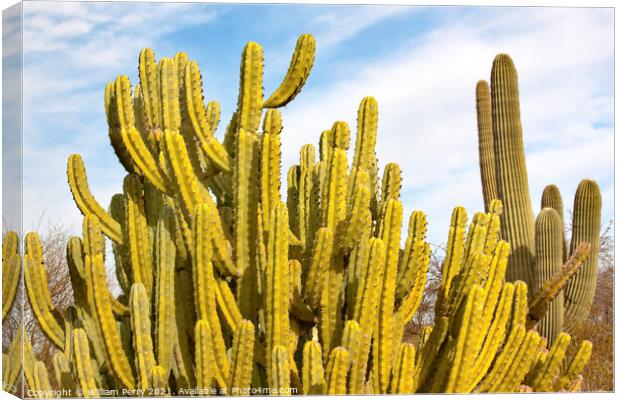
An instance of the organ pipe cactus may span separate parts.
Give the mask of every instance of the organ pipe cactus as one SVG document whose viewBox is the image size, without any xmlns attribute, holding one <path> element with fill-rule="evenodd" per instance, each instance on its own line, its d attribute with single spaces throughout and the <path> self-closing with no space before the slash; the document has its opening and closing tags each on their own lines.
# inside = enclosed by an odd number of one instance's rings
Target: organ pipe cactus
<svg viewBox="0 0 620 400">
<path fill-rule="evenodd" d="M 504 281 L 511 245 L 500 239 L 501 201 L 490 202 L 487 212 L 476 213 L 468 225 L 466 209 L 457 206 L 453 212 L 434 325 L 427 327 L 418 346 L 403 340 L 405 326 L 415 315 L 423 297 L 430 260 L 426 215 L 420 210 L 409 215 L 405 244 L 401 250 L 401 228 L 404 216 L 400 195 L 402 172 L 398 164 L 388 163 L 380 178 L 376 153 L 378 105 L 371 96 L 360 101 L 353 158 L 349 164 L 350 127 L 339 120 L 321 134 L 318 155 L 313 144 L 303 145 L 299 162 L 287 173 L 287 199 L 281 199 L 281 164 L 282 107 L 300 93 L 314 61 L 315 42 L 311 35 L 301 35 L 284 81 L 265 101 L 263 94 L 263 47 L 251 41 L 243 50 L 238 104 L 221 143 L 214 135 L 219 122 L 219 106 L 214 100 L 205 105 L 199 66 L 184 53 L 157 61 L 149 48 L 139 54 L 139 83 L 134 86 L 122 75 L 106 86 L 104 100 L 112 146 L 127 171 L 122 192 L 113 197 L 107 211 L 90 193 L 83 161 L 79 155 L 69 156 L 68 167 L 69 187 L 84 218 L 82 237 L 70 238 L 66 252 L 76 305 L 62 315 L 54 306 L 47 289 L 44 258 L 37 235 L 26 236 L 26 288 L 40 326 L 57 349 L 56 384 L 78 389 L 86 396 L 97 396 L 97 389 L 123 389 L 125 394 L 193 395 L 266 393 L 343 394 L 549 390 L 576 389 L 591 347 L 586 343 L 566 371 L 559 369 L 569 335 L 549 350 L 548 362 L 541 361 L 546 350 L 543 338 L 529 326 L 586 259 L 587 248 L 576 246 L 573 258 L 553 276 L 528 314 L 526 283 Z M 46 370 L 28 346 L 22 367 L 29 388 L 51 389 Z M 111 240 L 122 295 L 114 297 L 108 288 L 104 256 L 106 240 Z M 17 259 L 17 238 L 11 233 L 4 239 L 3 260 Z M 2 376 L 11 383 L 17 378 L 14 345 L 4 359 L 10 361 Z"/>
<path fill-rule="evenodd" d="M 570 278 L 564 292 L 555 300 L 538 328 L 551 342 L 562 329 L 572 331 L 587 318 L 593 301 L 597 278 L 601 211 L 601 194 L 598 185 L 593 180 L 585 179 L 578 186 L 573 209 L 573 222 L 570 249 L 565 241 L 562 197 L 556 185 L 549 185 L 544 189 L 541 201 L 541 212 L 535 221 L 530 197 L 520 112 L 517 71 L 511 58 L 505 54 L 500 54 L 494 59 L 491 74 L 490 86 L 484 81 L 479 81 L 476 88 L 476 107 L 478 118 L 479 157 L 483 196 L 486 210 L 494 199 L 502 200 L 504 208 L 501 218 L 501 237 L 512 245 L 512 251 L 506 277 L 509 281 L 523 280 L 534 290 L 530 292 L 530 298 L 540 286 L 555 273 L 583 241 L 591 244 L 590 254 L 582 270 Z M 555 210 L 559 218 L 552 217 L 548 209 Z"/>
</svg>

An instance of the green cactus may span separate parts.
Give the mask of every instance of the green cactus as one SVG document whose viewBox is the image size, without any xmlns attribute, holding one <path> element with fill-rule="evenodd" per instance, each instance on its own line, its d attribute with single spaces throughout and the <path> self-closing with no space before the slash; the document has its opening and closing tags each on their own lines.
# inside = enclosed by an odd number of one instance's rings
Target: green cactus
<svg viewBox="0 0 620 400">
<path fill-rule="evenodd" d="M 403 342 L 404 327 L 415 315 L 424 297 L 431 252 L 426 240 L 427 220 L 422 210 L 410 215 L 406 240 L 401 248 L 403 206 L 400 200 L 402 172 L 398 164 L 387 163 L 380 178 L 375 152 L 379 107 L 372 97 L 363 98 L 358 109 L 357 135 L 350 165 L 347 154 L 352 139 L 348 124 L 338 121 L 321 134 L 318 161 L 312 144 L 302 146 L 299 163 L 288 170 L 285 200 L 281 193 L 281 163 L 282 107 L 299 94 L 314 62 L 315 43 L 311 35 L 301 35 L 284 81 L 265 102 L 263 98 L 263 49 L 252 41 L 243 49 L 238 103 L 221 143 L 214 135 L 220 119 L 220 104 L 211 100 L 205 107 L 199 65 L 182 52 L 158 62 L 149 48 L 139 55 L 139 83 L 133 87 L 124 75 L 106 85 L 104 100 L 112 146 L 127 172 L 122 193 L 114 196 L 106 212 L 91 195 L 80 155 L 71 155 L 68 165 L 69 187 L 84 218 L 82 237 L 71 237 L 67 246 L 67 261 L 74 293 L 74 306 L 60 314 L 48 293 L 43 253 L 36 233 L 26 236 L 25 284 L 36 319 L 57 350 L 54 385 L 81 390 L 86 397 L 99 395 L 98 389 L 149 389 L 161 395 L 247 394 L 268 389 L 270 394 L 381 394 L 392 393 L 574 390 L 580 386 L 579 375 L 592 350 L 586 343 L 566 370 L 559 368 L 565 361 L 566 333 L 550 346 L 533 329 L 569 279 L 588 280 L 593 269 L 587 264 L 585 276 L 575 275 L 589 255 L 589 245 L 576 246 L 581 241 L 593 242 L 592 206 L 596 192 L 587 182 L 579 192 L 573 257 L 563 263 L 561 249 L 529 250 L 551 272 L 528 303 L 528 284 L 503 281 L 507 270 L 522 271 L 517 261 L 528 255 L 511 240 L 513 234 L 527 242 L 519 223 L 505 222 L 527 208 L 510 200 L 502 214 L 502 193 L 524 196 L 524 190 L 515 192 L 509 179 L 497 184 L 499 198 L 485 194 L 486 213 L 475 213 L 469 225 L 464 207 L 453 209 L 434 324 L 426 327 L 418 346 Z M 490 107 L 482 86 L 477 100 L 488 115 L 480 124 L 480 135 L 488 135 L 484 150 L 510 142 L 517 157 L 520 143 L 508 134 L 519 131 L 515 75 L 510 63 L 500 56 L 492 82 Z M 26 336 L 24 340 L 24 377 L 29 388 L 53 389 Z M 105 236 L 112 240 L 116 273 L 123 294 L 115 299 L 106 285 Z M 16 344 L 2 358 L 10 365 L 2 370 L 5 383 L 18 379 Z M 2 260 L 19 264 L 17 236 L 5 235 Z M 3 295 L 3 317 L 9 312 L 14 294 Z M 574 291 L 575 304 L 585 302 L 590 293 Z M 20 281 L 7 273 L 3 283 L 15 288 Z M 510 103 L 512 107 L 498 123 L 495 113 Z M 508 74 L 511 90 L 497 86 Z M 502 141 L 489 136 L 491 131 L 503 130 Z M 499 155 L 497 162 L 510 166 L 510 157 Z M 542 238 L 544 213 L 539 218 Z"/>
<path fill-rule="evenodd" d="M 582 270 L 570 280 L 563 294 L 554 301 L 548 316 L 540 325 L 541 332 L 552 340 L 563 329 L 572 331 L 587 318 L 592 304 L 597 277 L 601 210 L 601 194 L 596 182 L 586 179 L 581 182 L 575 196 L 573 227 L 570 249 L 567 249 L 564 230 L 562 197 L 556 185 L 549 185 L 544 189 L 541 201 L 541 214 L 535 223 L 530 197 L 520 114 L 517 73 L 514 63 L 508 55 L 500 54 L 493 60 L 490 94 L 486 82 L 479 81 L 476 88 L 476 107 L 478 118 L 479 157 L 483 194 L 485 207 L 488 211 L 493 200 L 498 199 L 503 202 L 504 209 L 501 214 L 501 237 L 512 245 L 512 252 L 506 278 L 511 281 L 523 280 L 531 287 L 530 298 L 534 295 L 545 279 L 549 279 L 579 246 L 583 242 L 592 244 L 591 253 Z M 552 232 L 548 216 L 541 217 L 547 208 L 555 210 L 559 219 L 554 220 Z M 556 251 L 561 249 L 561 262 Z"/>
</svg>

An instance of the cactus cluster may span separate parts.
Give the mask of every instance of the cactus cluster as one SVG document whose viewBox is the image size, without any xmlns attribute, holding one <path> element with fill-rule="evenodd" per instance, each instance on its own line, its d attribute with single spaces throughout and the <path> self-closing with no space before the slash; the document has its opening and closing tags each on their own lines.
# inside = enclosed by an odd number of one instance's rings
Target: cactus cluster
<svg viewBox="0 0 620 400">
<path fill-rule="evenodd" d="M 571 256 L 528 307 L 528 287 L 523 281 L 504 281 L 511 246 L 500 238 L 502 202 L 495 200 L 486 212 L 476 213 L 468 225 L 465 208 L 454 208 L 433 325 L 426 326 L 417 340 L 404 339 L 404 328 L 416 312 L 424 294 L 430 257 L 425 213 L 416 210 L 409 216 L 406 243 L 401 249 L 402 204 L 400 200 L 401 172 L 398 164 L 387 164 L 380 179 L 375 149 L 379 106 L 372 97 L 364 98 L 359 106 L 353 159 L 347 160 L 351 137 L 349 125 L 339 121 L 321 134 L 318 151 L 310 143 L 301 148 L 299 163 L 287 171 L 286 201 L 281 198 L 281 115 L 278 110 L 300 93 L 314 61 L 315 42 L 311 35 L 301 35 L 283 83 L 264 101 L 262 81 L 263 49 L 253 42 L 243 49 L 238 104 L 221 143 L 214 135 L 220 114 L 218 102 L 204 104 L 199 66 L 184 53 L 156 62 L 152 50 L 144 49 L 139 56 L 140 82 L 133 87 L 124 75 L 105 87 L 105 105 L 111 143 L 127 173 L 122 192 L 114 196 L 107 210 L 92 197 L 81 157 L 75 153 L 68 160 L 68 182 L 76 204 L 84 215 L 82 237 L 72 237 L 67 244 L 67 258 L 75 302 L 61 315 L 49 296 L 41 244 L 36 233 L 27 234 L 24 260 L 26 291 L 38 322 L 56 349 L 53 380 L 34 355 L 27 335 L 16 337 L 6 357 L 5 382 L 15 383 L 20 370 L 15 351 L 23 339 L 25 350 L 23 371 L 27 387 L 50 398 L 56 388 L 73 390 L 85 397 L 99 396 L 102 390 L 119 389 L 118 395 L 297 394 L 370 394 L 430 392 L 453 393 L 578 390 L 592 344 L 584 340 L 575 358 L 564 360 L 570 336 L 564 333 L 551 347 L 531 326 L 588 256 L 589 244 L 576 247 Z M 114 297 L 106 284 L 105 240 L 112 242 L 115 270 L 122 294 Z M 3 262 L 18 258 L 16 237 L 10 234 L 3 242 Z M 15 284 L 9 273 L 2 285 Z M 3 296 L 3 310 L 11 302 Z"/>
<path fill-rule="evenodd" d="M 566 244 L 563 202 L 558 186 L 552 184 L 545 187 L 542 196 L 540 213 L 534 218 L 529 189 L 520 113 L 517 72 L 511 58 L 505 54 L 500 54 L 494 60 L 491 75 L 490 85 L 484 80 L 479 81 L 476 88 L 480 169 L 484 201 L 487 209 L 494 198 L 502 201 L 504 208 L 501 218 L 501 238 L 511 244 L 512 250 L 507 276 L 508 281 L 524 280 L 535 294 L 548 279 L 562 269 L 563 264 L 581 242 L 591 243 L 591 252 L 583 268 L 570 279 L 562 293 L 557 296 L 540 322 L 539 327 L 541 334 L 553 342 L 563 329 L 570 332 L 587 318 L 593 301 L 598 271 L 598 259 L 601 223 L 601 192 L 596 182 L 588 179 L 581 180 L 574 198 L 570 247 Z"/>
</svg>

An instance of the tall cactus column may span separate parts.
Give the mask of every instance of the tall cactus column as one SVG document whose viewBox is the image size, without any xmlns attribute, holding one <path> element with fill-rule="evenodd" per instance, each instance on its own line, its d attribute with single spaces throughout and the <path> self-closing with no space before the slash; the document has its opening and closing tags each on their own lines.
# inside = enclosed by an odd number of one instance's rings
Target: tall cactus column
<svg viewBox="0 0 620 400">
<path fill-rule="evenodd" d="M 504 211 L 501 217 L 501 237 L 511 244 L 512 251 L 506 277 L 510 281 L 523 280 L 531 284 L 534 255 L 534 218 L 530 199 L 520 116 L 517 73 L 514 65 L 509 55 L 501 54 L 494 59 L 491 76 L 491 98 L 492 120 L 498 196 L 503 203 Z"/>
<path fill-rule="evenodd" d="M 600 190 L 598 184 L 592 180 L 585 179 L 580 182 L 575 195 L 573 211 L 573 228 L 570 249 L 571 255 L 580 243 L 587 242 L 591 244 L 591 252 L 582 269 L 570 279 L 564 292 L 565 310 L 565 325 L 564 329 L 570 331 L 587 318 L 594 298 L 598 269 L 598 259 L 600 247 L 601 213 L 602 202 Z"/>
<path fill-rule="evenodd" d="M 496 181 L 494 147 L 491 108 L 491 97 L 488 82 L 481 80 L 477 83 L 476 90 L 476 103 L 479 147 L 479 160 L 485 210 L 488 212 L 489 205 L 492 200 L 498 198 Z"/>
<path fill-rule="evenodd" d="M 532 292 L 536 292 L 554 275 L 562 269 L 563 261 L 563 226 L 562 221 L 557 212 L 551 208 L 544 208 L 539 214 L 536 220 L 535 232 L 536 244 L 535 279 Z M 564 315 L 564 305 L 562 293 L 551 302 L 544 318 L 539 323 L 539 330 L 542 336 L 546 337 L 551 345 L 555 338 L 562 330 Z"/>
</svg>

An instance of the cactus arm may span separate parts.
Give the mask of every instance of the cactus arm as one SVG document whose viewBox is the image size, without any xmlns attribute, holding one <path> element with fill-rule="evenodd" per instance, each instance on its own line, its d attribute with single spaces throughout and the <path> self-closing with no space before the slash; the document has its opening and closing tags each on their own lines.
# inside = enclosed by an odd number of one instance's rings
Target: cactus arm
<svg viewBox="0 0 620 400">
<path fill-rule="evenodd" d="M 476 356 L 482 343 L 483 335 L 479 330 L 484 302 L 484 290 L 478 285 L 474 285 L 469 292 L 467 300 L 462 316 L 462 321 L 457 338 L 454 356 L 448 377 L 445 389 L 445 393 L 461 393 L 466 389 L 471 378 L 471 369 L 475 361 Z"/>
<path fill-rule="evenodd" d="M 576 249 L 560 271 L 555 274 L 543 284 L 543 285 L 533 296 L 528 305 L 528 325 L 532 326 L 545 316 L 550 303 L 565 286 L 570 278 L 576 274 L 589 256 L 591 247 L 588 243 L 582 243 Z"/>
<path fill-rule="evenodd" d="M 87 272 L 87 285 L 92 288 L 92 301 L 100 336 L 103 340 L 106 350 L 106 357 L 113 372 L 123 386 L 129 389 L 133 389 L 135 384 L 128 359 L 122 349 L 120 336 L 114 318 L 108 290 L 106 283 L 106 275 L 101 246 L 93 245 L 101 238 L 101 228 L 95 215 L 87 215 L 84 220 L 84 231 L 85 265 Z M 95 248 L 100 248 L 96 252 Z"/>
<path fill-rule="evenodd" d="M 417 241 L 409 264 L 414 264 L 406 268 L 411 271 L 411 281 L 413 285 L 402 300 L 397 312 L 402 315 L 404 324 L 412 319 L 422 300 L 426 283 L 428 270 L 430 259 L 430 244 L 421 241 Z"/>
<path fill-rule="evenodd" d="M 220 387 L 225 387 L 229 371 L 229 363 L 226 354 L 226 348 L 217 311 L 216 288 L 212 259 L 213 253 L 209 233 L 211 221 L 208 219 L 209 207 L 203 204 L 197 208 L 193 225 L 194 258 L 193 267 L 193 275 L 195 299 L 196 303 L 197 319 L 206 321 L 209 326 L 209 335 L 211 339 L 209 346 L 213 347 L 213 353 L 217 367 L 214 376 Z"/>
<path fill-rule="evenodd" d="M 262 208 L 270 213 L 275 205 L 280 201 L 280 172 L 281 156 L 280 133 L 282 129 L 282 124 L 280 112 L 273 109 L 266 112 L 263 123 L 263 131 L 260 155 L 260 200 Z"/>
<path fill-rule="evenodd" d="M 493 127 L 492 122 L 491 99 L 490 89 L 488 83 L 483 80 L 479 80 L 476 86 L 476 104 L 479 150 L 479 161 L 485 209 L 488 213 L 490 202 L 494 199 L 498 198 L 496 179 L 496 167 L 494 150 Z"/>
<path fill-rule="evenodd" d="M 313 233 L 313 228 L 311 225 L 311 211 L 312 205 L 311 200 L 313 192 L 313 173 L 316 155 L 314 146 L 307 144 L 301 147 L 300 154 L 299 200 L 299 229 L 300 239 L 303 245 L 304 250 L 310 246 L 310 240 Z"/>
<path fill-rule="evenodd" d="M 138 170 L 154 185 L 162 192 L 167 194 L 171 194 L 171 183 L 169 183 L 167 176 L 149 150 L 135 127 L 131 127 L 121 130 L 121 137 L 124 144 L 136 165 Z"/>
<path fill-rule="evenodd" d="M 11 310 L 15 300 L 18 291 L 21 273 L 21 258 L 19 254 L 15 253 L 2 260 L 2 289 L 3 287 L 2 295 L 2 320 L 4 320 Z"/>
<path fill-rule="evenodd" d="M 179 93 L 179 80 L 176 66 L 173 59 L 164 57 L 160 61 L 158 65 L 159 84 L 161 105 L 162 127 L 166 130 L 179 131 L 181 124 Z"/>
<path fill-rule="evenodd" d="M 388 163 L 384 169 L 384 173 L 382 181 L 382 202 L 384 203 L 391 199 L 395 200 L 399 200 L 400 196 L 400 192 L 402 184 L 402 177 L 401 170 L 398 164 L 394 163 Z"/>
<path fill-rule="evenodd" d="M 536 219 L 535 230 L 535 240 L 536 250 L 534 276 L 535 278 L 533 284 L 532 290 L 535 294 L 551 277 L 562 270 L 563 249 L 563 225 L 559 216 L 555 210 L 551 208 L 543 208 Z M 554 339 L 562 330 L 564 315 L 563 294 L 560 292 L 550 303 L 547 311 L 544 315 L 539 324 L 539 330 L 541 335 L 548 338 L 550 343 L 553 343 Z"/>
<path fill-rule="evenodd" d="M 288 213 L 285 205 L 281 203 L 276 206 L 272 215 L 267 248 L 267 259 L 265 279 L 265 297 L 266 335 L 267 353 L 273 356 L 277 346 L 288 346 L 289 320 L 288 309 L 289 299 L 288 254 Z"/>
<path fill-rule="evenodd" d="M 310 340 L 304 345 L 303 354 L 302 379 L 303 387 L 303 395 L 324 394 L 326 387 L 325 377 L 322 358 L 322 352 L 321 345 L 316 341 Z"/>
<path fill-rule="evenodd" d="M 442 265 L 442 271 L 440 291 L 438 303 L 439 315 L 443 312 L 445 312 L 453 279 L 459 273 L 461 260 L 463 256 L 465 235 L 465 226 L 467 218 L 466 212 L 463 207 L 455 207 L 452 214 L 446 253 L 446 256 Z"/>
<path fill-rule="evenodd" d="M 171 367 L 172 359 L 174 331 L 173 326 L 175 322 L 175 261 L 175 246 L 172 238 L 173 228 L 173 216 L 170 208 L 165 208 L 157 225 L 155 247 L 156 245 L 156 254 L 155 259 L 157 266 L 156 301 L 156 350 L 158 366 L 163 370 L 164 375 L 167 380 Z"/>
<path fill-rule="evenodd" d="M 540 345 L 541 338 L 536 331 L 531 330 L 528 331 L 524 340 L 520 347 L 516 356 L 506 376 L 501 382 L 497 382 L 494 391 L 505 392 L 513 392 L 519 386 L 535 361 L 538 353 L 538 349 Z"/>
<path fill-rule="evenodd" d="M 234 205 L 234 246 L 235 263 L 242 275 L 237 292 L 241 311 L 245 318 L 254 319 L 255 311 L 255 259 L 253 249 L 256 242 L 257 227 L 256 223 L 256 214 L 258 207 L 258 198 L 257 187 L 259 183 L 257 167 L 258 159 L 257 139 L 251 132 L 240 129 L 236 135 L 236 156 L 233 168 L 234 191 L 233 195 Z M 266 220 L 270 220 L 268 210 L 264 209 Z"/>
<path fill-rule="evenodd" d="M 117 243 L 122 243 L 122 234 L 120 224 L 111 217 L 99 204 L 93 196 L 89 188 L 86 174 L 81 156 L 77 154 L 72 154 L 68 160 L 67 172 L 69 184 L 74 200 L 76 204 L 84 216 L 88 214 L 93 214 L 99 219 L 103 232 L 112 240 Z"/>
<path fill-rule="evenodd" d="M 369 245 L 370 247 L 368 261 L 365 274 L 364 286 L 357 290 L 362 299 L 355 302 L 361 304 L 358 318 L 360 327 L 360 334 L 358 346 L 352 358 L 351 373 L 349 380 L 349 394 L 362 393 L 362 388 L 365 383 L 369 355 L 371 347 L 371 343 L 378 313 L 385 265 L 385 248 L 382 239 L 372 238 Z"/>
<path fill-rule="evenodd" d="M 307 322 L 314 322 L 315 317 L 311 308 L 304 303 L 301 292 L 302 288 L 301 278 L 302 268 L 299 261 L 293 259 L 288 262 L 290 281 L 290 313 L 299 320 Z"/>
<path fill-rule="evenodd" d="M 600 247 L 601 213 L 602 198 L 598 184 L 594 180 L 583 179 L 577 189 L 574 200 L 572 224 L 572 233 L 569 253 L 573 254 L 582 242 L 590 243 L 591 247 L 589 255 L 580 271 L 570 278 L 564 291 L 565 313 L 565 321 L 566 325 L 564 329 L 569 331 L 573 330 L 586 319 L 590 311 L 594 297 L 598 272 L 598 259 Z"/>
<path fill-rule="evenodd" d="M 308 304 L 314 309 L 320 304 L 320 295 L 322 291 L 322 284 L 328 269 L 333 248 L 332 231 L 328 228 L 320 228 L 317 235 L 307 275 L 307 279 L 305 287 L 305 298 Z"/>
<path fill-rule="evenodd" d="M 569 334 L 562 332 L 557 336 L 546 357 L 539 373 L 534 378 L 530 386 L 537 392 L 553 390 L 552 383 L 554 378 L 559 374 L 566 351 L 571 339 Z"/>
<path fill-rule="evenodd" d="M 49 376 L 45 364 L 41 361 L 35 361 L 34 366 L 34 385 L 33 389 L 36 390 L 35 396 L 39 398 L 45 398 L 52 397 L 53 395 L 52 387 L 49 380 Z"/>
<path fill-rule="evenodd" d="M 197 387 L 203 390 L 207 390 L 212 387 L 212 381 L 217 374 L 218 369 L 213 352 L 213 344 L 211 332 L 208 321 L 201 319 L 197 321 L 195 328 L 195 338 L 196 342 L 195 351 L 196 377 Z"/>
<path fill-rule="evenodd" d="M 249 320 L 243 320 L 233 340 L 231 367 L 227 386 L 230 395 L 245 395 L 249 394 L 252 376 L 254 344 L 254 326 Z"/>
<path fill-rule="evenodd" d="M 325 358 L 328 358 L 331 351 L 340 340 L 342 333 L 342 295 L 344 280 L 344 270 L 343 261 L 334 259 L 328 269 L 323 281 L 320 304 L 320 331 L 322 344 Z"/>
<path fill-rule="evenodd" d="M 413 392 L 414 386 L 415 351 L 415 347 L 409 343 L 402 343 L 399 348 L 394 364 L 394 368 L 390 388 L 390 392 L 393 394 L 409 394 Z"/>
<path fill-rule="evenodd" d="M 503 287 L 495 313 L 495 317 L 484 340 L 483 344 L 472 368 L 472 373 L 469 385 L 464 391 L 468 393 L 472 391 L 480 382 L 488 371 L 494 358 L 506 335 L 507 322 L 510 315 L 514 292 L 514 285 L 511 283 L 506 283 Z"/>
<path fill-rule="evenodd" d="M 37 233 L 29 233 L 26 237 L 26 249 L 24 267 L 24 277 L 29 301 L 34 314 L 42 330 L 55 346 L 62 350 L 64 349 L 65 335 L 63 326 L 60 323 L 60 315 L 56 309 L 52 301 L 47 284 L 48 281 L 42 256 L 41 244 Z"/>
<path fill-rule="evenodd" d="M 216 277 L 216 282 L 215 291 L 218 309 L 229 327 L 231 332 L 234 334 L 237 332 L 239 325 L 243 319 L 243 317 L 239 309 L 229 285 L 225 280 L 219 277 Z"/>
<path fill-rule="evenodd" d="M 15 386 L 15 385 L 20 374 L 25 365 L 25 342 L 23 341 L 24 335 L 23 325 L 20 325 L 17 330 L 15 335 L 9 344 L 8 353 L 5 358 L 5 354 L 3 353 L 3 378 L 2 383 L 8 387 Z"/>
<path fill-rule="evenodd" d="M 497 188 L 498 197 L 503 203 L 505 212 L 500 216 L 501 222 L 502 238 L 510 243 L 513 250 L 510 256 L 509 267 L 507 271 L 507 280 L 512 281 L 520 279 L 529 284 L 532 282 L 532 276 L 534 245 L 534 218 L 530 198 L 520 116 L 517 73 L 513 63 L 509 56 L 505 54 L 500 54 L 494 59 L 491 75 L 491 99 L 494 155 L 495 154 Z"/>
<path fill-rule="evenodd" d="M 299 93 L 304 85 L 311 71 L 314 61 L 316 44 L 313 36 L 309 34 L 303 34 L 298 38 L 294 52 L 285 77 L 281 83 L 268 99 L 264 102 L 263 107 L 268 108 L 276 108 L 284 106 L 291 102 Z"/>
<path fill-rule="evenodd" d="M 592 342 L 585 340 L 581 342 L 576 354 L 573 357 L 565 371 L 561 372 L 559 379 L 556 380 L 554 384 L 554 391 L 566 390 L 570 390 L 569 387 L 575 384 L 574 380 L 579 378 L 579 373 L 580 375 L 588 362 L 592 353 Z"/>
<path fill-rule="evenodd" d="M 381 224 L 380 235 L 386 247 L 386 254 L 383 281 L 379 305 L 378 318 L 373 349 L 373 358 L 376 362 L 373 366 L 375 385 L 375 392 L 380 393 L 386 393 L 389 385 L 389 376 L 392 363 L 393 351 L 394 307 L 398 259 L 400 244 L 400 228 L 402 221 L 402 205 L 399 201 L 391 199 L 385 203 Z"/>
<path fill-rule="evenodd" d="M 128 175 L 124 181 L 124 192 L 126 216 L 125 227 L 123 242 L 128 244 L 132 268 L 132 281 L 135 283 L 142 283 L 147 291 L 148 297 L 150 297 L 153 290 L 153 286 L 152 253 L 144 203 L 144 189 L 139 177 L 135 175 Z"/>
<path fill-rule="evenodd" d="M 194 133 L 200 143 L 200 147 L 211 163 L 216 165 L 219 170 L 226 172 L 231 172 L 231 162 L 229 154 L 224 147 L 215 139 L 214 134 L 219 118 L 219 104 L 216 102 L 209 102 L 206 111 L 203 102 L 202 81 L 200 72 L 197 62 L 191 61 L 185 67 L 185 105 Z"/>
<path fill-rule="evenodd" d="M 138 377 L 138 387 L 146 390 L 149 386 L 149 381 L 148 376 L 150 369 L 156 365 L 151 334 L 150 307 L 150 303 L 148 295 L 144 287 L 141 283 L 136 283 L 132 285 L 130 297 L 131 319 L 131 326 L 133 335 L 133 343 L 135 354 L 136 369 Z"/>
<path fill-rule="evenodd" d="M 263 102 L 262 82 L 263 80 L 263 50 L 261 46 L 254 42 L 248 42 L 245 47 L 242 54 L 240 73 L 240 87 L 239 91 L 237 120 L 238 128 L 246 131 L 250 133 L 254 133 L 258 132 Z"/>
<path fill-rule="evenodd" d="M 346 394 L 346 381 L 348 369 L 348 360 L 349 356 L 347 350 L 342 347 L 335 347 L 330 354 L 326 372 L 327 394 L 330 395 L 341 395 Z"/>
<path fill-rule="evenodd" d="M 564 210 L 562 197 L 559 189 L 555 184 L 550 184 L 545 187 L 542 194 L 541 199 L 541 210 L 545 208 L 551 208 L 555 210 L 560 218 L 561 223 L 562 227 L 562 242 L 563 258 L 563 262 L 566 262 L 568 255 L 568 251 L 566 243 L 565 235 L 564 222 Z"/>
<path fill-rule="evenodd" d="M 276 345 L 271 352 L 270 360 L 268 364 L 268 384 L 271 390 L 271 394 L 282 395 L 286 395 L 290 387 L 290 378 L 289 355 L 286 346 L 280 345 Z"/>
<path fill-rule="evenodd" d="M 131 86 L 127 77 L 123 76 L 119 76 L 115 81 L 106 84 L 104 97 L 106 114 L 108 126 L 108 135 L 112 146 L 121 164 L 129 173 L 133 173 L 135 169 L 135 165 L 129 153 L 123 144 L 122 135 L 122 129 L 130 127 L 127 119 L 133 117 L 133 107 L 131 104 Z M 133 126 L 133 120 L 130 125 Z M 128 117 L 124 116 L 128 113 Z"/>
<path fill-rule="evenodd" d="M 414 211 L 410 216 L 408 227 L 408 232 L 406 241 L 404 251 L 399 264 L 397 280 L 398 281 L 396 295 L 398 299 L 402 299 L 406 293 L 413 285 L 414 279 L 417 269 L 417 263 L 419 256 L 419 249 L 415 246 L 422 246 L 417 243 L 426 239 L 427 224 L 426 215 L 421 211 Z"/>
<path fill-rule="evenodd" d="M 372 97 L 364 97 L 360 103 L 357 115 L 357 132 L 354 156 L 351 169 L 355 170 L 359 169 L 364 170 L 369 170 L 371 166 L 374 155 L 376 144 L 378 121 L 378 106 L 376 100 Z"/>
<path fill-rule="evenodd" d="M 177 132 L 166 130 L 163 136 L 163 153 L 165 157 L 166 163 L 171 173 L 170 177 L 175 187 L 175 191 L 180 194 L 180 201 L 185 217 L 190 220 L 198 204 L 202 203 L 203 199 L 201 195 L 198 180 L 192 169 L 192 168 L 183 137 Z M 203 200 L 210 201 L 206 197 Z"/>
<path fill-rule="evenodd" d="M 352 199 L 350 209 L 347 214 L 346 222 L 346 226 L 344 234 L 343 242 L 341 246 L 344 251 L 350 250 L 359 244 L 360 238 L 364 236 L 364 232 L 367 226 L 371 225 L 371 214 L 368 206 L 370 199 L 370 192 L 367 185 L 362 185 L 356 189 Z M 357 172 L 357 175 L 365 175 L 365 173 Z M 365 179 L 367 182 L 367 174 Z"/>
<path fill-rule="evenodd" d="M 140 52 L 139 59 L 139 71 L 140 87 L 142 94 L 142 101 L 144 106 L 147 122 L 149 129 L 154 129 L 161 126 L 161 112 L 160 108 L 158 82 L 157 71 L 157 66 L 153 51 L 149 48 L 145 48 Z"/>
<path fill-rule="evenodd" d="M 523 324 L 512 326 L 510 333 L 502 350 L 496 358 L 493 366 L 488 374 L 484 378 L 474 392 L 482 393 L 491 391 L 493 387 L 504 379 L 517 354 L 525 337 L 525 328 Z"/>
</svg>

